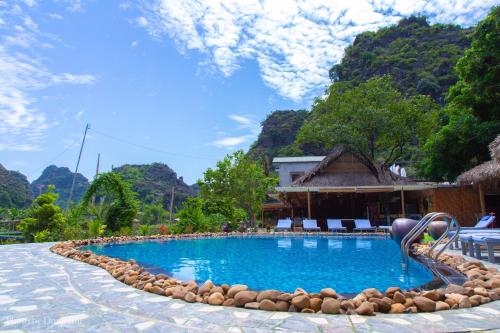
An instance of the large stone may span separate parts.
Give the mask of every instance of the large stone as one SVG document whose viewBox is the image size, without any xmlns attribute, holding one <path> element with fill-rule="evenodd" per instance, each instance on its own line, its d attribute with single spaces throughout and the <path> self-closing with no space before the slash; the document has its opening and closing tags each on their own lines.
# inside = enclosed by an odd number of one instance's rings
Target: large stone
<svg viewBox="0 0 500 333">
<path fill-rule="evenodd" d="M 238 292 L 234 297 L 236 307 L 237 306 L 243 306 L 247 303 L 250 303 L 255 301 L 257 296 L 257 292 L 245 290 Z"/>
<path fill-rule="evenodd" d="M 190 291 L 189 291 L 185 294 L 184 299 L 184 301 L 191 303 L 195 302 L 196 300 L 196 294 Z"/>
<path fill-rule="evenodd" d="M 235 300 L 232 298 L 228 299 L 226 299 L 223 303 L 222 305 L 225 306 L 230 307 L 234 307 L 235 305 Z"/>
<path fill-rule="evenodd" d="M 176 286 L 172 291 L 172 298 L 177 299 L 184 299 L 186 292 L 181 286 Z"/>
<path fill-rule="evenodd" d="M 321 311 L 326 314 L 336 314 L 340 313 L 340 309 L 341 303 L 339 300 L 331 298 L 324 300 L 321 306 Z"/>
<path fill-rule="evenodd" d="M 213 282 L 210 280 L 206 280 L 199 289 L 198 292 L 199 295 L 203 295 L 210 292 L 210 291 L 214 286 Z"/>
<path fill-rule="evenodd" d="M 314 310 L 314 312 L 317 312 L 321 310 L 321 306 L 323 302 L 324 301 L 320 298 L 311 298 L 310 301 L 310 309 Z"/>
<path fill-rule="evenodd" d="M 481 304 L 481 300 L 483 296 L 479 295 L 474 295 L 470 297 L 469 296 L 469 300 L 471 304 L 472 307 L 477 306 Z"/>
<path fill-rule="evenodd" d="M 389 313 L 394 314 L 399 314 L 404 313 L 406 309 L 404 305 L 400 303 L 395 303 L 391 305 L 391 309 L 390 309 Z"/>
<path fill-rule="evenodd" d="M 401 292 L 401 289 L 398 287 L 389 287 L 385 292 L 385 296 L 386 296 L 392 299 L 395 293 L 397 292 Z"/>
<path fill-rule="evenodd" d="M 308 295 L 302 294 L 304 295 L 299 295 L 292 298 L 292 305 L 299 309 L 308 308 L 309 308 L 310 304 L 310 298 Z"/>
<path fill-rule="evenodd" d="M 320 293 L 321 297 L 325 298 L 326 297 L 336 298 L 338 297 L 336 291 L 331 288 L 325 288 L 320 291 Z"/>
<path fill-rule="evenodd" d="M 275 302 L 282 293 L 283 292 L 281 292 L 277 290 L 264 290 L 259 293 L 257 297 L 257 302 L 261 302 L 261 301 L 266 299 Z"/>
<path fill-rule="evenodd" d="M 282 301 L 277 301 L 276 303 L 276 307 L 277 311 L 281 311 L 285 312 L 289 310 L 290 304 L 288 302 Z"/>
<path fill-rule="evenodd" d="M 417 307 L 420 312 L 434 312 L 436 309 L 436 302 L 433 301 L 428 298 L 420 296 L 418 296 L 412 299 L 414 303 Z"/>
<path fill-rule="evenodd" d="M 289 293 L 284 293 L 280 295 L 277 298 L 277 300 L 281 301 L 290 302 L 293 297 L 293 295 Z"/>
<path fill-rule="evenodd" d="M 485 288 L 481 287 L 478 287 L 474 288 L 474 292 L 476 295 L 485 296 L 483 297 L 488 297 L 488 292 Z"/>
<path fill-rule="evenodd" d="M 260 302 L 259 309 L 269 311 L 276 311 L 277 309 L 276 303 L 268 299 L 264 299 Z"/>
<path fill-rule="evenodd" d="M 362 291 L 362 292 L 368 299 L 371 298 L 382 298 L 382 293 L 378 290 L 375 288 L 369 288 Z"/>
<path fill-rule="evenodd" d="M 217 292 L 212 294 L 208 297 L 208 304 L 215 305 L 220 305 L 224 303 L 224 296 L 220 293 Z"/>
<path fill-rule="evenodd" d="M 472 305 L 470 299 L 469 301 L 469 297 L 465 296 L 460 300 L 459 304 L 459 308 L 470 308 Z"/>
<path fill-rule="evenodd" d="M 425 297 L 434 301 L 438 301 L 440 299 L 440 295 L 439 294 L 436 290 L 430 290 L 432 291 L 427 291 L 422 294 L 422 297 Z"/>
<path fill-rule="evenodd" d="M 404 304 L 406 302 L 406 298 L 401 292 L 397 291 L 396 291 L 393 296 L 393 299 L 394 303 L 399 303 Z"/>
<path fill-rule="evenodd" d="M 374 315 L 374 305 L 371 303 L 367 301 L 364 301 L 355 311 L 356 313 L 360 315 L 368 315 L 366 316 Z"/>
<path fill-rule="evenodd" d="M 445 290 L 446 294 L 450 294 L 455 293 L 465 295 L 467 295 L 468 292 L 466 288 L 455 284 L 449 284 L 446 288 Z"/>
<path fill-rule="evenodd" d="M 248 309 L 252 309 L 256 310 L 259 309 L 260 304 L 257 302 L 249 302 L 244 305 L 244 307 Z"/>
<path fill-rule="evenodd" d="M 436 301 L 436 311 L 448 310 L 450 309 L 450 305 L 447 303 L 442 301 L 438 301 L 437 303 Z"/>
<path fill-rule="evenodd" d="M 164 295 L 165 293 L 164 289 L 160 288 L 162 287 L 157 286 L 153 286 L 149 289 L 149 293 L 150 292 L 160 295 Z"/>
<path fill-rule="evenodd" d="M 237 285 L 234 285 L 228 290 L 227 295 L 230 298 L 234 298 L 234 296 L 238 293 L 242 291 L 244 291 L 248 290 L 248 286 L 240 284 L 235 284 Z"/>
<path fill-rule="evenodd" d="M 371 298 L 369 301 L 376 304 L 378 309 L 377 308 L 378 312 L 385 313 L 389 312 L 389 311 L 391 308 L 392 301 L 387 297 L 385 297 L 381 299 L 375 298 Z"/>
</svg>

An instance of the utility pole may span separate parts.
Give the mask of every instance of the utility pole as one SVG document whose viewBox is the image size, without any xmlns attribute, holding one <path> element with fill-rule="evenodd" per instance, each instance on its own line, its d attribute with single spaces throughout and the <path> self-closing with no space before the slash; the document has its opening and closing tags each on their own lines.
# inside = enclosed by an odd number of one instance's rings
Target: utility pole
<svg viewBox="0 0 500 333">
<path fill-rule="evenodd" d="M 77 175 L 81 157 L 85 141 L 88 130 L 90 128 L 89 124 L 86 124 L 86 125 L 82 142 L 80 149 L 76 166 L 73 178 L 72 185 L 70 191 L 67 205 L 67 209 L 69 209 L 71 202 L 72 198 Z"/>
<path fill-rule="evenodd" d="M 96 172 L 94 180 L 96 179 L 99 173 L 100 156 L 100 153 L 98 153 L 97 164 L 96 168 Z M 95 193 L 92 198 L 92 205 L 95 206 Z"/>
<path fill-rule="evenodd" d="M 175 187 L 176 186 L 172 185 L 171 193 L 171 197 L 169 211 L 170 209 L 170 221 L 173 222 L 173 207 L 175 192 Z"/>
</svg>

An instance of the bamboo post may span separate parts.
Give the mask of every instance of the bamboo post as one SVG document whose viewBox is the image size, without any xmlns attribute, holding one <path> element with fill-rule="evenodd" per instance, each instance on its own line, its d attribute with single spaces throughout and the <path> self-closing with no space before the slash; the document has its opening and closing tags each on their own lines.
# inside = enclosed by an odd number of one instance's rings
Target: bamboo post
<svg viewBox="0 0 500 333">
<path fill-rule="evenodd" d="M 308 218 L 311 219 L 311 194 L 308 190 L 307 195 L 308 212 Z"/>
<path fill-rule="evenodd" d="M 401 205 L 402 217 L 405 217 L 406 213 L 405 212 L 405 200 L 404 191 L 402 187 L 401 192 Z"/>
<path fill-rule="evenodd" d="M 480 204 L 481 210 L 481 214 L 482 216 L 486 215 L 486 207 L 485 202 L 484 191 L 482 183 L 479 183 L 478 186 L 479 192 Z"/>
</svg>

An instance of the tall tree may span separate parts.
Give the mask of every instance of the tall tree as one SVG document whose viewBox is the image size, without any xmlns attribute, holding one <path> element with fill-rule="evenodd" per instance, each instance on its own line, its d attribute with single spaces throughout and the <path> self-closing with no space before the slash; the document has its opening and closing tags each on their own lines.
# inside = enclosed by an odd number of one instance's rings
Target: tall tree
<svg viewBox="0 0 500 333">
<path fill-rule="evenodd" d="M 459 78 L 458 82 L 450 88 L 447 98 L 448 104 L 441 118 L 442 127 L 435 135 L 431 136 L 425 146 L 425 154 L 421 164 L 421 172 L 424 176 L 437 180 L 453 180 L 462 172 L 488 159 L 489 157 L 487 146 L 500 131 L 500 6 L 495 6 L 487 17 L 478 24 L 472 37 L 472 46 L 458 62 L 456 68 Z"/>
<path fill-rule="evenodd" d="M 426 139 L 432 130 L 436 106 L 429 97 L 419 96 L 405 98 L 394 86 L 392 79 L 388 75 L 371 79 L 354 87 L 349 83 L 335 83 L 330 86 L 328 96 L 324 99 L 316 99 L 310 116 L 300 130 L 296 140 L 299 145 L 308 144 L 316 144 L 330 149 L 337 144 L 347 144 L 366 156 L 378 161 L 387 167 L 397 160 L 410 158 L 412 153 L 417 149 L 419 143 Z"/>
</svg>

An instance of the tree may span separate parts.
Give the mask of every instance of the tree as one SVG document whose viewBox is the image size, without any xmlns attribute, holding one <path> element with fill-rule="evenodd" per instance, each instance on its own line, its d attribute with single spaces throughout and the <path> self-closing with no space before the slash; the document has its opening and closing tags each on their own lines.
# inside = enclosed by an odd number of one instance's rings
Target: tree
<svg viewBox="0 0 500 333">
<path fill-rule="evenodd" d="M 487 146 L 500 132 L 500 93 L 499 85 L 500 79 L 500 6 L 495 6 L 487 17 L 478 24 L 472 37 L 472 45 L 459 60 L 456 67 L 459 79 L 450 89 L 447 98 L 448 103 L 441 118 L 441 128 L 425 143 L 423 159 L 420 164 L 420 171 L 422 175 L 435 180 L 447 180 L 452 181 L 462 172 L 489 159 Z"/>
<path fill-rule="evenodd" d="M 238 151 L 231 155 L 227 155 L 223 160 L 217 162 L 215 170 L 210 168 L 204 173 L 204 179 L 198 182 L 200 189 L 200 197 L 204 199 L 208 202 L 206 210 L 210 214 L 220 214 L 233 221 L 241 217 L 241 210 L 245 211 L 252 224 L 255 224 L 257 214 L 266 198 L 267 193 L 272 190 L 278 180 L 272 176 L 267 176 L 261 165 L 256 162 L 241 151 Z"/>
<path fill-rule="evenodd" d="M 54 193 L 55 187 L 51 185 L 47 188 L 47 192 L 43 193 L 35 199 L 33 204 L 28 213 L 29 217 L 25 218 L 19 223 L 18 228 L 23 234 L 27 241 L 52 241 L 59 240 L 64 228 L 65 218 L 61 208 L 55 205 L 58 195 Z"/>
<path fill-rule="evenodd" d="M 130 189 L 128 184 L 122 180 L 118 174 L 111 172 L 98 175 L 94 181 L 90 185 L 81 202 L 82 208 L 87 209 L 91 206 L 93 197 L 98 196 L 101 201 L 107 202 L 108 206 L 105 213 L 103 224 L 106 225 L 107 229 L 114 232 L 119 230 L 124 227 L 131 228 L 133 219 L 136 217 L 138 209 L 138 203 L 135 199 L 135 194 Z"/>
<path fill-rule="evenodd" d="M 300 130 L 296 140 L 299 145 L 314 144 L 331 149 L 337 144 L 345 144 L 351 146 L 361 154 L 377 161 L 386 167 L 403 158 L 408 160 L 418 148 L 419 143 L 425 140 L 433 129 L 436 106 L 429 97 L 419 96 L 405 98 L 394 86 L 392 79 L 388 76 L 371 78 L 366 82 L 354 87 L 348 83 L 335 83 L 330 86 L 328 96 L 324 99 L 316 99 L 310 116 Z"/>
<path fill-rule="evenodd" d="M 159 224 L 164 223 L 167 221 L 168 217 L 168 211 L 164 209 L 162 205 L 160 204 L 153 204 L 149 205 L 144 205 L 142 211 L 141 218 L 140 216 L 141 222 L 142 222 L 146 224 Z"/>
</svg>

